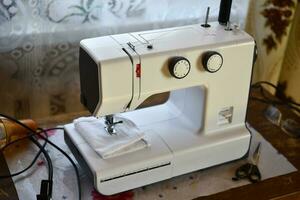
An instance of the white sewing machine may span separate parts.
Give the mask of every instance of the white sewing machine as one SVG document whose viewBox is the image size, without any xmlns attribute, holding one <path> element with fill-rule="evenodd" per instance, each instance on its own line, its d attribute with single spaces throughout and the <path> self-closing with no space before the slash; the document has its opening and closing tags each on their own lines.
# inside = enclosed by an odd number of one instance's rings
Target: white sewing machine
<svg viewBox="0 0 300 200">
<path fill-rule="evenodd" d="M 94 116 L 102 117 L 120 113 L 124 117 L 133 121 L 141 130 L 145 131 L 151 142 L 151 147 L 106 160 L 102 159 L 79 135 L 71 124 L 65 126 L 65 139 L 78 161 L 87 171 L 93 179 L 95 188 L 102 194 L 109 195 L 139 187 L 191 172 L 238 159 L 247 154 L 251 138 L 250 134 L 245 126 L 245 121 L 255 47 L 255 43 L 252 37 L 238 29 L 229 29 L 216 22 L 207 27 L 197 25 L 108 36 L 83 40 L 80 44 L 80 67 L 82 102 Z M 170 91 L 170 97 L 166 103 L 142 109 L 134 110 L 150 96 Z"/>
</svg>

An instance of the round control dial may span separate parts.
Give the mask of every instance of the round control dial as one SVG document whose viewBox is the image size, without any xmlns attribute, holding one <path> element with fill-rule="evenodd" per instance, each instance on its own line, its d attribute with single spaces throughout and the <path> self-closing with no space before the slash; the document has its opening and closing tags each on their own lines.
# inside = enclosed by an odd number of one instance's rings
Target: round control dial
<svg viewBox="0 0 300 200">
<path fill-rule="evenodd" d="M 206 70 L 211 73 L 214 73 L 220 70 L 223 64 L 223 58 L 221 54 L 217 52 L 211 51 L 213 52 L 209 52 L 205 53 L 204 57 L 203 58 L 203 65 L 205 69 Z"/>
<path fill-rule="evenodd" d="M 190 63 L 186 58 L 182 57 L 175 57 L 171 59 L 169 65 L 169 70 L 172 76 L 178 79 L 182 79 L 186 77 L 189 73 L 191 69 L 191 67 Z"/>
</svg>

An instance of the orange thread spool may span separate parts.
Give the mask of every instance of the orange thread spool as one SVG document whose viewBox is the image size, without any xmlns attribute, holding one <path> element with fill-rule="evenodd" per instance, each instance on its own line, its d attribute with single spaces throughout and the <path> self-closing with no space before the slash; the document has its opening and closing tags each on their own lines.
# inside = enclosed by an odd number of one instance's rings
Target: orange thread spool
<svg viewBox="0 0 300 200">
<path fill-rule="evenodd" d="M 29 131 L 25 128 L 9 120 L 4 118 L 0 118 L 0 148 L 1 148 L 5 145 L 19 138 L 23 137 L 27 135 Z M 31 129 L 35 131 L 37 130 L 37 126 L 36 122 L 30 119 L 23 119 L 25 120 L 20 120 L 20 122 L 31 128 Z"/>
</svg>

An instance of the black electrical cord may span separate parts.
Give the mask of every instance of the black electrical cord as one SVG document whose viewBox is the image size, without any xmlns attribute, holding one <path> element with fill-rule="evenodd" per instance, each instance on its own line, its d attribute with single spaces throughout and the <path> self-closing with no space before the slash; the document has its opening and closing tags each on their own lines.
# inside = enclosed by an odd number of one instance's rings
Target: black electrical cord
<svg viewBox="0 0 300 200">
<path fill-rule="evenodd" d="M 78 190 L 78 199 L 81 200 L 81 184 L 80 179 L 79 172 L 78 168 L 75 163 L 70 156 L 59 147 L 49 140 L 44 136 L 40 134 L 39 135 L 40 137 L 59 151 L 68 159 L 73 166 L 76 174 Z M 2 114 L 0 114 L 0 116 L 1 116 L 10 120 L 23 127 L 32 133 L 36 132 L 29 127 L 18 120 L 6 115 Z M 52 193 L 52 190 L 51 191 Z"/>
<path fill-rule="evenodd" d="M 294 101 L 289 99 L 290 100 L 282 99 L 276 100 L 270 99 L 266 94 L 263 85 L 266 85 L 271 87 L 277 91 L 278 91 L 278 87 L 271 83 L 266 81 L 261 81 L 257 82 L 252 85 L 251 84 L 251 88 L 259 89 L 260 92 L 262 96 L 262 98 L 252 97 L 249 98 L 266 104 L 279 105 L 287 106 L 288 108 L 293 110 L 300 114 L 300 109 L 296 106 L 300 106 L 300 103 L 298 103 Z"/>
<path fill-rule="evenodd" d="M 261 93 L 262 93 L 264 97 L 266 97 L 265 93 L 263 89 L 263 85 L 266 85 L 272 87 L 274 89 L 276 90 L 274 91 L 278 91 L 278 86 L 275 85 L 269 82 L 265 81 L 260 81 L 255 83 L 250 87 L 255 88 L 259 88 L 261 89 Z M 298 106 L 300 106 L 300 103 L 298 103 L 290 99 L 288 100 L 282 100 L 282 99 L 280 100 L 284 102 L 282 103 L 287 103 L 292 104 Z"/>
<path fill-rule="evenodd" d="M 40 136 L 41 138 L 45 140 L 51 145 L 63 154 L 70 162 L 73 166 L 75 171 L 77 180 L 78 188 L 78 196 L 79 200 L 81 200 L 81 185 L 79 172 L 78 168 L 75 163 L 70 156 L 59 147 L 43 136 Z"/>
<path fill-rule="evenodd" d="M 44 149 L 47 143 L 46 140 L 45 142 L 33 159 L 32 161 L 27 167 L 22 170 L 18 172 L 13 173 L 6 175 L 0 175 L 0 179 L 11 178 L 19 175 L 27 171 L 31 168 L 32 168 L 35 163 L 42 152 L 42 149 Z M 29 137 L 25 139 L 30 139 L 30 141 L 32 136 L 27 136 Z M 49 174 L 48 176 L 50 177 Z"/>
<path fill-rule="evenodd" d="M 48 190 L 49 190 L 48 193 L 51 200 L 52 195 L 52 191 L 53 175 L 53 168 L 52 161 L 48 153 L 43 147 L 37 140 L 37 139 L 33 137 L 35 136 L 31 136 L 30 139 L 39 149 L 40 147 L 40 149 L 44 155 L 46 160 L 47 160 L 48 166 L 48 179 L 49 183 L 50 183 L 48 187 L 49 187 Z"/>
<path fill-rule="evenodd" d="M 47 130 L 40 129 L 40 132 L 38 133 L 30 134 L 26 136 L 13 141 L 7 144 L 3 147 L 1 149 L 2 152 L 7 148 L 11 146 L 11 145 L 26 139 L 30 139 L 30 137 L 34 136 L 42 132 L 48 137 L 47 131 L 55 130 L 60 129 L 64 129 L 62 128 L 51 128 L 49 129 L 45 129 Z M 25 172 L 31 168 L 36 162 L 38 158 L 42 152 L 41 148 L 39 151 L 33 159 L 31 163 L 24 169 L 18 172 L 13 173 L 9 175 L 2 175 L 1 174 L 0 179 L 9 178 L 20 175 L 21 174 Z M 46 140 L 42 147 L 44 149 L 47 143 L 47 141 Z"/>
<path fill-rule="evenodd" d="M 48 181 L 42 180 L 41 189 L 41 191 L 44 191 L 48 194 L 44 194 L 42 198 L 38 197 L 41 195 L 37 195 L 38 199 L 44 200 L 43 199 L 47 198 L 51 199 L 52 195 L 52 191 L 53 175 L 53 168 L 52 161 L 48 153 L 44 148 L 45 147 L 47 143 L 45 141 L 44 145 L 41 145 L 33 135 L 29 135 L 28 138 L 39 148 L 41 153 L 44 155 L 48 165 Z M 32 134 L 36 134 L 37 132 L 32 129 L 21 122 L 9 116 L 2 114 L 0 114 L 0 116 L 5 118 L 25 128 Z M 7 177 L 3 176 L 6 178 L 9 178 Z M 27 171 L 29 169 L 28 167 Z"/>
<path fill-rule="evenodd" d="M 53 128 L 45 129 L 37 128 L 41 131 L 39 132 L 37 132 L 29 134 L 28 135 L 21 138 L 15 140 L 7 144 L 0 149 L 1 150 L 3 151 L 10 146 L 23 140 L 28 139 L 29 139 L 29 137 L 33 136 L 38 135 L 42 132 L 44 132 L 44 133 L 48 131 L 55 130 L 65 130 L 62 128 L 56 127 L 58 128 Z"/>
<path fill-rule="evenodd" d="M 48 176 L 50 181 L 51 179 L 52 181 L 53 173 L 53 169 L 51 159 L 49 160 L 50 157 L 49 156 L 48 152 L 44 150 L 45 147 L 47 143 L 45 140 L 45 142 L 42 146 L 32 135 L 30 135 L 25 138 L 28 139 L 29 139 L 40 149 L 29 166 L 19 172 L 14 173 L 9 175 L 2 175 L 1 174 L 0 179 L 9 178 L 19 175 L 30 169 L 33 165 L 41 153 L 43 153 L 48 163 L 49 172 Z M 24 137 L 23 139 L 25 139 Z"/>
</svg>

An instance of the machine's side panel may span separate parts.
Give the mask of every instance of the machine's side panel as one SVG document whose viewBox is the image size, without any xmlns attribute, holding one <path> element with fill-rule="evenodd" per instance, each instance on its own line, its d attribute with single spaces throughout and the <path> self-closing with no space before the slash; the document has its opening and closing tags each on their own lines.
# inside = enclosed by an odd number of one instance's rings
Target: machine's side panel
<svg viewBox="0 0 300 200">
<path fill-rule="evenodd" d="M 133 90 L 133 72 L 134 70 L 133 65 L 127 54 L 123 51 L 121 46 L 112 38 L 108 36 L 102 37 L 91 39 L 85 39 L 80 42 L 80 46 L 82 50 L 82 63 L 80 61 L 82 89 L 84 93 L 84 97 L 89 97 L 85 99 L 83 98 L 83 103 L 87 102 L 87 107 L 92 114 L 96 116 L 102 116 L 125 111 L 126 107 L 130 101 Z M 84 52 L 89 52 L 89 58 L 84 60 L 85 56 Z M 98 100 L 97 104 L 95 107 L 96 100 Z M 97 70 L 94 68 L 97 64 Z M 97 86 L 98 88 L 98 92 L 96 92 Z"/>
<path fill-rule="evenodd" d="M 79 68 L 80 75 L 81 97 L 81 103 L 92 113 L 94 112 L 99 102 L 101 105 L 102 95 L 100 92 L 99 85 L 98 69 L 98 65 L 86 51 L 82 48 L 80 48 L 79 64 L 80 70 Z"/>
</svg>

